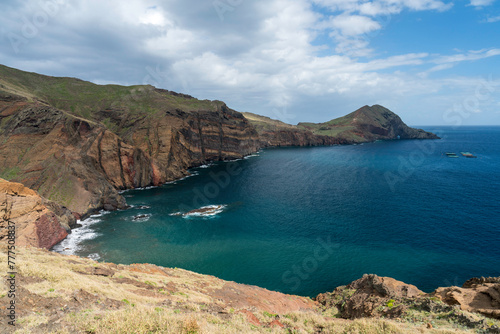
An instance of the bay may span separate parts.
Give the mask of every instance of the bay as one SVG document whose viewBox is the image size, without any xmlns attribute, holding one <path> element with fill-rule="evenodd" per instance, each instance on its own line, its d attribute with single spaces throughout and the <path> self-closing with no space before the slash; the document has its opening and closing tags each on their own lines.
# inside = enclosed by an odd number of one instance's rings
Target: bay
<svg viewBox="0 0 500 334">
<path fill-rule="evenodd" d="M 156 188 L 124 192 L 130 208 L 122 211 L 104 212 L 83 222 L 84 227 L 76 230 L 53 250 L 116 263 L 151 263 L 168 267 L 178 267 L 236 282 L 256 285 L 273 290 L 308 296 L 332 290 L 370 273 L 387 276 L 413 284 L 428 292 L 440 286 L 461 285 L 465 280 L 475 276 L 500 276 L 500 127 L 425 127 L 441 136 L 442 140 L 397 140 L 358 145 L 308 148 L 278 148 L 266 149 L 249 158 L 231 162 L 220 162 L 192 170 L 193 176 Z M 223 205 L 221 212 L 211 216 L 177 215 L 209 205 Z M 473 153 L 477 158 L 466 158 L 459 154 L 465 151 Z M 456 152 L 460 158 L 447 158 L 444 152 Z"/>
</svg>

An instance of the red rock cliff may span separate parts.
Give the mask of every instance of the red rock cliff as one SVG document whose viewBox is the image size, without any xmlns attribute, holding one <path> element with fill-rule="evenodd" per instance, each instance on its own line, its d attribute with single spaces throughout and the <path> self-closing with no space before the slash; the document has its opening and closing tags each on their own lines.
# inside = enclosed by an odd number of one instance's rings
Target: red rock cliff
<svg viewBox="0 0 500 334">
<path fill-rule="evenodd" d="M 0 241 L 7 242 L 10 233 L 15 230 L 15 246 L 32 246 L 49 249 L 62 240 L 68 235 L 68 231 L 75 221 L 74 216 L 68 210 L 46 200 L 40 196 L 34 191 L 18 183 L 9 182 L 0 178 Z"/>
</svg>

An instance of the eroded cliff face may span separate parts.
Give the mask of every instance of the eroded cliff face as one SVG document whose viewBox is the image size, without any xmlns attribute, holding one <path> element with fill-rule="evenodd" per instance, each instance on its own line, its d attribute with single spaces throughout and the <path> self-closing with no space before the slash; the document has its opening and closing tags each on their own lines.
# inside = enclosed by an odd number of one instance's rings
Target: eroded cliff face
<svg viewBox="0 0 500 334">
<path fill-rule="evenodd" d="M 148 155 L 155 161 L 156 176 L 162 182 L 185 176 L 188 168 L 201 165 L 209 161 L 220 161 L 241 158 L 256 151 L 260 148 L 256 131 L 240 113 L 230 109 L 224 104 L 219 104 L 216 110 L 185 111 L 180 109 L 167 110 L 155 115 L 127 115 L 123 110 L 111 109 L 97 112 L 95 117 L 100 122 L 106 119 L 112 120 L 112 125 L 124 140 Z"/>
<path fill-rule="evenodd" d="M 260 142 L 263 147 L 276 146 L 309 146 L 332 145 L 372 142 L 378 140 L 407 139 L 440 139 L 436 135 L 422 130 L 409 127 L 404 123 L 398 115 L 379 105 L 365 106 L 345 116 L 323 123 L 300 123 L 295 126 L 271 118 L 250 113 L 242 113 L 256 128 L 260 137 Z"/>
<path fill-rule="evenodd" d="M 76 219 L 68 209 L 64 208 L 53 202 L 48 201 L 40 196 L 34 191 L 26 187 L 19 183 L 9 182 L 0 178 L 0 241 L 8 242 L 9 236 L 15 236 L 15 246 L 31 246 L 49 249 L 67 236 L 70 229 L 74 226 Z"/>
<path fill-rule="evenodd" d="M 263 131 L 259 133 L 262 147 L 270 147 L 293 146 L 317 146 L 334 145 L 351 144 L 347 139 L 320 135 L 316 135 L 309 131 L 305 131 L 300 129 L 277 129 L 275 130 Z"/>
<path fill-rule="evenodd" d="M 200 165 L 208 161 L 240 158 L 259 149 L 258 135 L 243 116 L 222 104 L 215 110 L 203 110 L 192 112 L 178 110 L 167 110 L 150 115 L 143 113 L 129 114 L 118 109 L 110 109 L 96 112 L 91 121 L 40 103 L 30 103 L 21 97 L 10 95 L 0 97 L 0 176 L 20 183 L 39 192 L 43 196 L 83 215 L 98 209 L 114 210 L 127 207 L 124 198 L 119 195 L 119 190 L 158 185 L 186 175 L 188 168 Z M 110 122 L 107 127 L 100 120 Z"/>
</svg>

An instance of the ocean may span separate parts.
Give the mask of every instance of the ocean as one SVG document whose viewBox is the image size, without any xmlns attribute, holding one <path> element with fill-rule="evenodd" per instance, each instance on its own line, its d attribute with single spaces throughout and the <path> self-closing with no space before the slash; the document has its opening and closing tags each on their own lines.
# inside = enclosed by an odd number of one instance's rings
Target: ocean
<svg viewBox="0 0 500 334">
<path fill-rule="evenodd" d="M 193 176 L 155 188 L 123 192 L 131 208 L 123 211 L 102 212 L 89 218 L 65 240 L 52 249 L 58 252 L 90 257 L 97 260 L 124 264 L 147 263 L 186 269 L 240 283 L 255 285 L 273 290 L 312 297 L 359 278 L 366 273 L 388 276 L 415 285 L 427 293 L 440 286 L 461 285 L 467 279 L 477 276 L 500 276 L 500 127 L 424 127 L 444 138 L 440 140 L 393 140 L 359 145 L 299 148 L 270 148 L 239 161 L 219 162 L 191 170 Z M 466 158 L 459 153 L 469 151 L 478 158 Z M 448 158 L 444 152 L 456 152 L 459 158 Z M 188 212 L 205 206 L 206 212 Z"/>
</svg>

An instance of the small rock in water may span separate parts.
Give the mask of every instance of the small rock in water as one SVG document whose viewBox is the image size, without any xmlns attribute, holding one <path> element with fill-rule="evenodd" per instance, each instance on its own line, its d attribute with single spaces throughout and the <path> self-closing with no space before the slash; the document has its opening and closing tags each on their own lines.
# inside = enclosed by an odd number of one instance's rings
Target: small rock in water
<svg viewBox="0 0 500 334">
<path fill-rule="evenodd" d="M 223 209 L 227 206 L 223 205 L 209 205 L 196 209 L 183 213 L 184 212 L 179 212 L 171 213 L 170 216 L 178 216 L 187 217 L 198 216 L 202 217 L 209 216 L 214 216 L 223 211 Z"/>
<path fill-rule="evenodd" d="M 182 214 L 182 216 L 206 216 L 215 215 L 219 213 L 223 210 L 224 206 L 225 205 L 210 205 L 208 206 L 202 207 L 198 209 L 192 210 L 186 213 Z"/>
<path fill-rule="evenodd" d="M 133 217 L 133 221 L 137 221 L 144 220 L 148 219 L 150 216 L 151 215 L 138 215 Z"/>
</svg>

